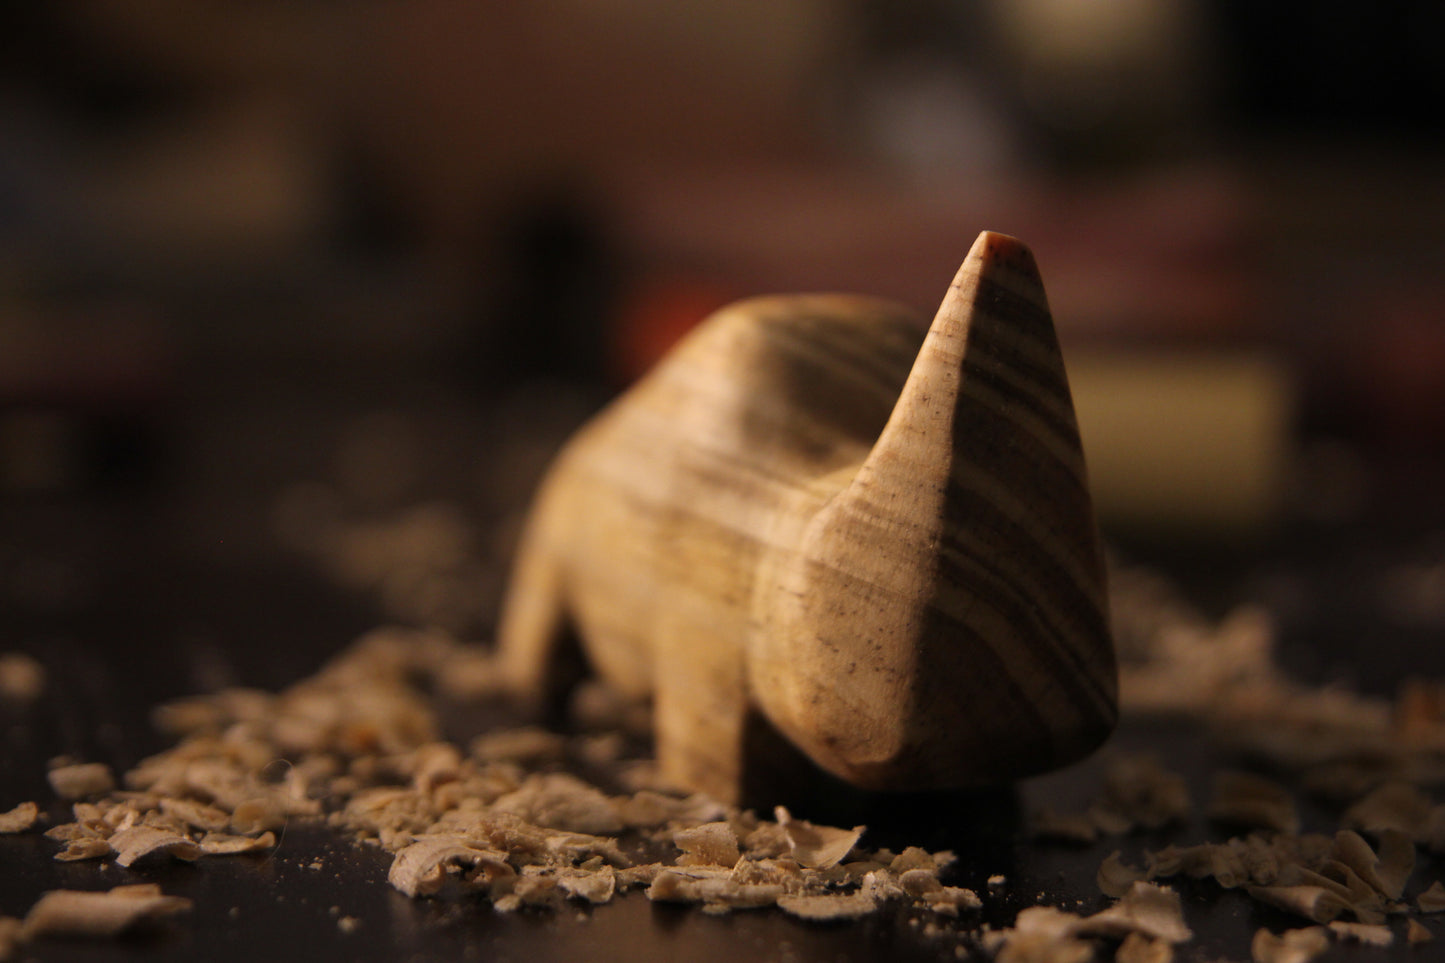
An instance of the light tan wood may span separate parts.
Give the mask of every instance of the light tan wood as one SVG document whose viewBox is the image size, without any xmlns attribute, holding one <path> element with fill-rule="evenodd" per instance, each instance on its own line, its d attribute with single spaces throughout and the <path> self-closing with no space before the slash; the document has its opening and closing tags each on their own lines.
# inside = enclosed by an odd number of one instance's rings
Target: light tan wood
<svg viewBox="0 0 1445 963">
<path fill-rule="evenodd" d="M 579 635 L 592 669 L 624 696 L 653 700 L 657 753 L 665 778 L 734 802 L 755 759 L 748 728 L 759 716 L 822 769 L 862 788 L 909 790 L 964 787 L 1016 778 L 1068 763 L 1096 748 L 1115 724 L 1117 686 L 1103 566 L 1068 382 L 1033 254 L 1015 239 L 985 231 L 968 254 L 928 331 L 906 309 L 853 296 L 796 296 L 745 300 L 712 316 L 643 380 L 581 430 L 566 446 L 544 480 L 525 530 L 499 629 L 500 661 L 514 691 L 538 700 L 555 681 L 558 643 L 569 626 Z"/>
</svg>

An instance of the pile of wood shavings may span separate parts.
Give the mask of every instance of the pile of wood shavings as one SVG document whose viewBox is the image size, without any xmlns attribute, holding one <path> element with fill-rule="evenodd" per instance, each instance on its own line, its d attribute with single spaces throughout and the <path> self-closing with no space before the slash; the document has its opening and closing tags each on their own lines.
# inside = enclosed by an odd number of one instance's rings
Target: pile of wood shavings
<svg viewBox="0 0 1445 963">
<path fill-rule="evenodd" d="M 946 921 L 982 907 L 977 893 L 939 878 L 955 858 L 948 852 L 870 850 L 859 845 L 865 827 L 839 828 L 811 824 L 778 807 L 769 818 L 656 786 L 648 759 L 626 759 L 618 734 L 570 737 L 539 729 L 491 730 L 465 748 L 442 739 L 435 691 L 461 685 L 473 696 L 490 685 L 487 653 L 434 633 L 389 628 L 368 634 L 313 676 L 277 694 L 236 689 L 161 706 L 155 720 L 179 742 L 124 774 L 118 790 L 105 766 L 65 761 L 50 773 L 59 797 L 72 799 L 71 820 L 48 829 L 60 860 L 110 860 L 127 867 L 144 861 L 197 859 L 272 848 L 287 819 L 317 819 L 393 854 L 389 883 L 410 897 L 479 894 L 500 911 L 608 902 L 633 889 L 656 901 L 699 905 L 708 914 L 771 907 L 805 920 L 849 920 L 895 905 Z M 25 831 L 37 824 L 38 808 L 26 803 L 2 816 L 8 831 Z M 608 791 L 561 766 L 601 773 L 624 791 Z M 63 925 L 18 930 L 31 939 L 64 931 Z M 71 935 L 101 936 L 80 926 Z"/>
<path fill-rule="evenodd" d="M 1305 961 L 1338 939 L 1378 945 L 1395 939 L 1387 920 L 1407 914 L 1405 938 L 1414 943 L 1433 937 L 1415 916 L 1445 910 L 1445 889 L 1437 884 L 1406 898 L 1416 846 L 1445 853 L 1445 811 L 1427 792 L 1440 773 L 1445 701 L 1434 686 L 1415 682 L 1395 702 L 1297 686 L 1274 668 L 1268 620 L 1247 609 L 1214 625 L 1181 605 L 1133 593 L 1127 576 L 1117 596 L 1126 712 L 1172 714 L 1205 724 L 1234 747 L 1343 805 L 1339 833 L 1303 835 L 1291 790 L 1254 772 L 1218 772 L 1207 818 L 1253 831 L 1221 842 L 1146 852 L 1144 868 L 1129 867 L 1117 853 L 1099 869 L 1099 887 L 1118 902 L 1091 917 L 1043 906 L 1024 909 L 1012 928 L 991 931 L 973 914 L 984 903 L 975 892 L 943 881 L 950 853 L 871 851 L 860 845 L 864 829 L 814 826 L 779 808 L 770 819 L 658 786 L 647 759 L 627 757 L 618 733 L 570 737 L 534 728 L 487 732 L 465 748 L 442 739 L 437 695 L 471 699 L 494 690 L 489 654 L 434 633 L 389 628 L 367 635 L 313 676 L 280 693 L 234 689 L 161 707 L 155 718 L 179 743 L 126 773 L 116 791 L 103 767 L 67 762 L 50 773 L 57 796 L 74 799 L 73 820 L 48 831 L 65 845 L 56 858 L 135 861 L 196 858 L 269 848 L 288 818 L 318 819 L 394 854 L 389 882 L 410 897 L 480 896 L 502 911 L 606 903 L 631 890 L 719 914 L 771 906 L 804 920 L 853 920 L 892 905 L 922 914 L 1007 963 L 1081 961 L 1109 955 L 1129 963 L 1166 963 L 1190 934 L 1167 878 L 1208 878 L 1316 925 L 1276 933 L 1260 929 L 1251 951 L 1261 963 Z M 1083 813 L 1034 813 L 1035 837 L 1081 842 L 1186 823 L 1194 811 L 1184 780 L 1145 757 L 1119 757 L 1107 768 L 1100 797 Z M 0 816 L 0 831 L 25 831 L 37 822 L 36 808 L 24 805 Z M 0 948 L 24 927 L 0 920 Z"/>
</svg>

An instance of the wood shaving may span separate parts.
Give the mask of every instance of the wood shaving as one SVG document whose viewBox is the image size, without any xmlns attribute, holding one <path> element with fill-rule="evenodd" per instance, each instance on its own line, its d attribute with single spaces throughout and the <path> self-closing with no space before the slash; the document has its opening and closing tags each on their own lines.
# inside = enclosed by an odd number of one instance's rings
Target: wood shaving
<svg viewBox="0 0 1445 963">
<path fill-rule="evenodd" d="M 1179 774 L 1165 770 L 1150 754 L 1121 755 L 1111 761 L 1105 772 L 1105 791 L 1102 805 L 1135 824 L 1151 830 L 1186 820 L 1190 814 L 1192 805 L 1186 782 Z"/>
<path fill-rule="evenodd" d="M 1013 928 L 986 932 L 981 939 L 986 950 L 995 954 L 996 963 L 1085 963 L 1095 957 L 1095 948 L 1092 943 L 1075 935 L 1080 917 L 1049 906 L 1027 907 L 1019 913 Z"/>
<path fill-rule="evenodd" d="M 679 865 L 710 864 L 732 867 L 741 859 L 737 836 L 731 825 L 723 820 L 676 831 L 672 836 L 673 842 L 683 853 L 677 860 Z"/>
<path fill-rule="evenodd" d="M 1139 933 L 1131 933 L 1123 941 L 1115 953 L 1115 963 L 1172 963 L 1174 954 L 1173 945 L 1166 941 L 1151 939 Z"/>
<path fill-rule="evenodd" d="M 47 777 L 52 788 L 62 800 L 75 800 L 109 793 L 115 786 L 114 778 L 109 767 L 100 763 L 79 763 L 56 766 L 48 772 Z"/>
<path fill-rule="evenodd" d="M 518 789 L 497 800 L 492 806 L 499 811 L 511 813 L 539 826 L 593 834 L 617 833 L 626 826 L 617 807 L 609 797 L 576 777 L 562 772 L 530 775 Z"/>
<path fill-rule="evenodd" d="M 22 943 L 23 923 L 19 918 L 4 916 L 0 916 L 0 961 L 7 961 L 13 958 Z"/>
<path fill-rule="evenodd" d="M 790 852 L 800 865 L 814 869 L 828 869 L 843 861 L 849 854 L 862 836 L 865 827 L 858 826 L 848 830 L 831 827 L 817 826 L 807 821 L 793 818 L 785 807 L 780 806 L 775 809 L 776 818 L 786 835 Z"/>
<path fill-rule="evenodd" d="M 759 908 L 776 904 L 787 892 L 780 883 L 739 883 L 727 872 L 708 872 L 705 867 L 663 868 L 654 878 L 647 891 L 648 898 L 654 901 L 667 902 L 699 903 L 715 911 Z"/>
<path fill-rule="evenodd" d="M 1353 831 L 1344 830 L 1336 835 L 1333 855 L 1383 896 L 1392 900 L 1399 899 L 1415 865 L 1415 847 L 1410 840 L 1397 830 L 1386 830 L 1381 835 L 1380 852 L 1378 856 L 1365 840 Z"/>
<path fill-rule="evenodd" d="M 276 838 L 274 833 L 267 831 L 256 837 L 213 832 L 206 832 L 197 843 L 203 855 L 232 855 L 270 849 L 276 845 Z"/>
<path fill-rule="evenodd" d="M 147 826 L 135 826 L 115 832 L 108 841 L 111 848 L 115 853 L 115 863 L 127 868 L 139 860 L 156 855 L 164 855 L 191 862 L 202 855 L 202 849 L 197 843 L 183 835 Z"/>
<path fill-rule="evenodd" d="M 1386 925 L 1354 923 L 1335 921 L 1328 924 L 1328 928 L 1338 937 L 1345 940 L 1375 946 L 1390 946 L 1394 939 L 1392 931 Z"/>
<path fill-rule="evenodd" d="M 1102 893 L 1113 898 L 1123 897 L 1130 891 L 1134 884 L 1149 879 L 1147 871 L 1126 865 L 1122 861 L 1120 852 L 1115 850 L 1102 862 L 1096 875 L 1096 882 Z"/>
<path fill-rule="evenodd" d="M 27 705 L 37 700 L 43 694 L 46 684 L 46 673 L 42 664 L 31 656 L 18 652 L 0 653 L 0 702 L 9 702 L 16 705 Z"/>
<path fill-rule="evenodd" d="M 1295 885 L 1291 886 L 1267 886 L 1249 887 L 1247 891 L 1253 898 L 1269 905 L 1323 924 L 1332 921 L 1351 908 L 1348 900 L 1329 888 L 1313 885 Z"/>
<path fill-rule="evenodd" d="M 55 855 L 55 859 L 59 861 L 77 861 L 110 857 L 115 852 L 107 839 L 94 837 L 83 837 L 70 840 L 65 848 Z"/>
<path fill-rule="evenodd" d="M 783 896 L 777 899 L 777 906 L 789 915 L 812 921 L 833 921 L 857 919 L 871 914 L 879 907 L 876 899 L 865 893 Z"/>
<path fill-rule="evenodd" d="M 231 825 L 232 815 L 224 810 L 194 800 L 168 797 L 157 800 L 161 812 L 177 818 L 192 828 L 210 832 L 218 832 L 226 830 Z"/>
<path fill-rule="evenodd" d="M 1131 933 L 1139 933 L 1151 939 L 1174 943 L 1186 942 L 1193 934 L 1184 922 L 1179 894 L 1169 888 L 1142 881 L 1133 884 L 1128 892 L 1112 906 L 1081 921 L 1076 930 L 1080 934 L 1122 938 Z"/>
<path fill-rule="evenodd" d="M 1432 882 L 1430 886 L 1416 897 L 1416 903 L 1420 913 L 1434 913 L 1445 912 L 1445 887 L 1439 880 Z"/>
<path fill-rule="evenodd" d="M 1252 940 L 1251 951 L 1254 963 L 1306 963 L 1325 951 L 1329 945 L 1328 930 L 1321 926 L 1287 930 L 1277 935 L 1262 927 L 1256 931 Z"/>
<path fill-rule="evenodd" d="M 1292 795 L 1279 783 L 1256 774 L 1232 770 L 1217 772 L 1214 778 L 1212 799 L 1206 812 L 1209 818 L 1219 822 L 1291 834 L 1297 833 L 1300 827 L 1300 818 Z"/>
<path fill-rule="evenodd" d="M 106 892 L 59 890 L 46 893 L 29 911 L 24 921 L 22 935 L 26 941 L 53 937 L 111 939 L 130 929 L 187 911 L 191 908 L 191 901 L 181 897 L 164 895 L 157 886 L 150 883 L 116 887 Z"/>
<path fill-rule="evenodd" d="M 27 801 L 19 804 L 7 811 L 0 814 L 0 834 L 14 834 L 28 831 L 38 823 L 40 816 L 39 806 L 34 801 Z"/>
<path fill-rule="evenodd" d="M 1027 907 L 1019 913 L 1013 928 L 984 933 L 983 940 L 985 948 L 997 954 L 996 960 L 1020 963 L 1051 963 L 1056 960 L 1082 961 L 1094 959 L 1094 946 L 1088 938 L 1126 940 L 1132 935 L 1149 942 L 1159 942 L 1168 946 L 1192 939 L 1192 932 L 1184 922 L 1179 895 L 1168 888 L 1145 882 L 1137 882 L 1125 896 L 1106 909 L 1089 916 L 1081 916 L 1048 906 Z M 1137 946 L 1130 953 L 1139 953 L 1145 960 L 1157 957 L 1145 955 L 1147 947 Z M 1157 958 L 1169 959 L 1172 953 Z"/>
<path fill-rule="evenodd" d="M 1435 937 L 1431 930 L 1415 919 L 1407 920 L 1406 938 L 1407 942 L 1412 945 L 1433 941 Z"/>
<path fill-rule="evenodd" d="M 474 880 L 479 873 L 489 883 L 495 880 L 515 876 L 516 872 L 507 861 L 507 854 L 487 848 L 467 838 L 448 835 L 421 837 L 397 853 L 388 874 L 388 880 L 396 889 L 411 897 L 434 894 L 440 890 L 450 866 L 469 866 Z"/>
</svg>

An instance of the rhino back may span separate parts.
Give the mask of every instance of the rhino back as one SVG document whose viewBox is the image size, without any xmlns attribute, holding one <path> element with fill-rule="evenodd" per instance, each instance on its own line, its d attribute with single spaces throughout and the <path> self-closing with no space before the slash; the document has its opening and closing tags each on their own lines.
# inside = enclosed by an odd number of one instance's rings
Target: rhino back
<svg viewBox="0 0 1445 963">
<path fill-rule="evenodd" d="M 625 693 L 651 691 L 657 647 L 686 641 L 694 625 L 717 644 L 742 646 L 749 628 L 753 585 L 760 555 L 769 544 L 796 538 L 805 519 L 792 518 L 798 505 L 815 503 L 807 489 L 861 461 L 888 418 L 922 338 L 923 324 L 906 310 L 874 299 L 822 295 L 752 299 L 727 308 L 707 320 L 656 368 L 579 433 L 559 459 L 550 484 L 558 490 L 558 547 L 564 566 L 565 602 L 596 670 Z"/>
</svg>

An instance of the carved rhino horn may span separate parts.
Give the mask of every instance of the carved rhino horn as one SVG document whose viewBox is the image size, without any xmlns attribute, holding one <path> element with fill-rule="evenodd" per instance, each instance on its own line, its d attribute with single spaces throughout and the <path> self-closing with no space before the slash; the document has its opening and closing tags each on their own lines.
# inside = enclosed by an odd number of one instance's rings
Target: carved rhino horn
<svg viewBox="0 0 1445 963">
<path fill-rule="evenodd" d="M 756 698 L 773 723 L 826 769 L 864 787 L 945 788 L 1018 777 L 1064 764 L 1094 749 L 1112 729 L 1116 715 L 1116 669 L 1108 623 L 1105 574 L 1071 396 L 1054 327 L 1032 253 L 1014 238 L 985 231 L 976 241 L 943 300 L 886 426 L 861 466 L 805 525 L 801 546 L 773 569 L 771 599 L 752 644 L 750 679 Z"/>
</svg>

